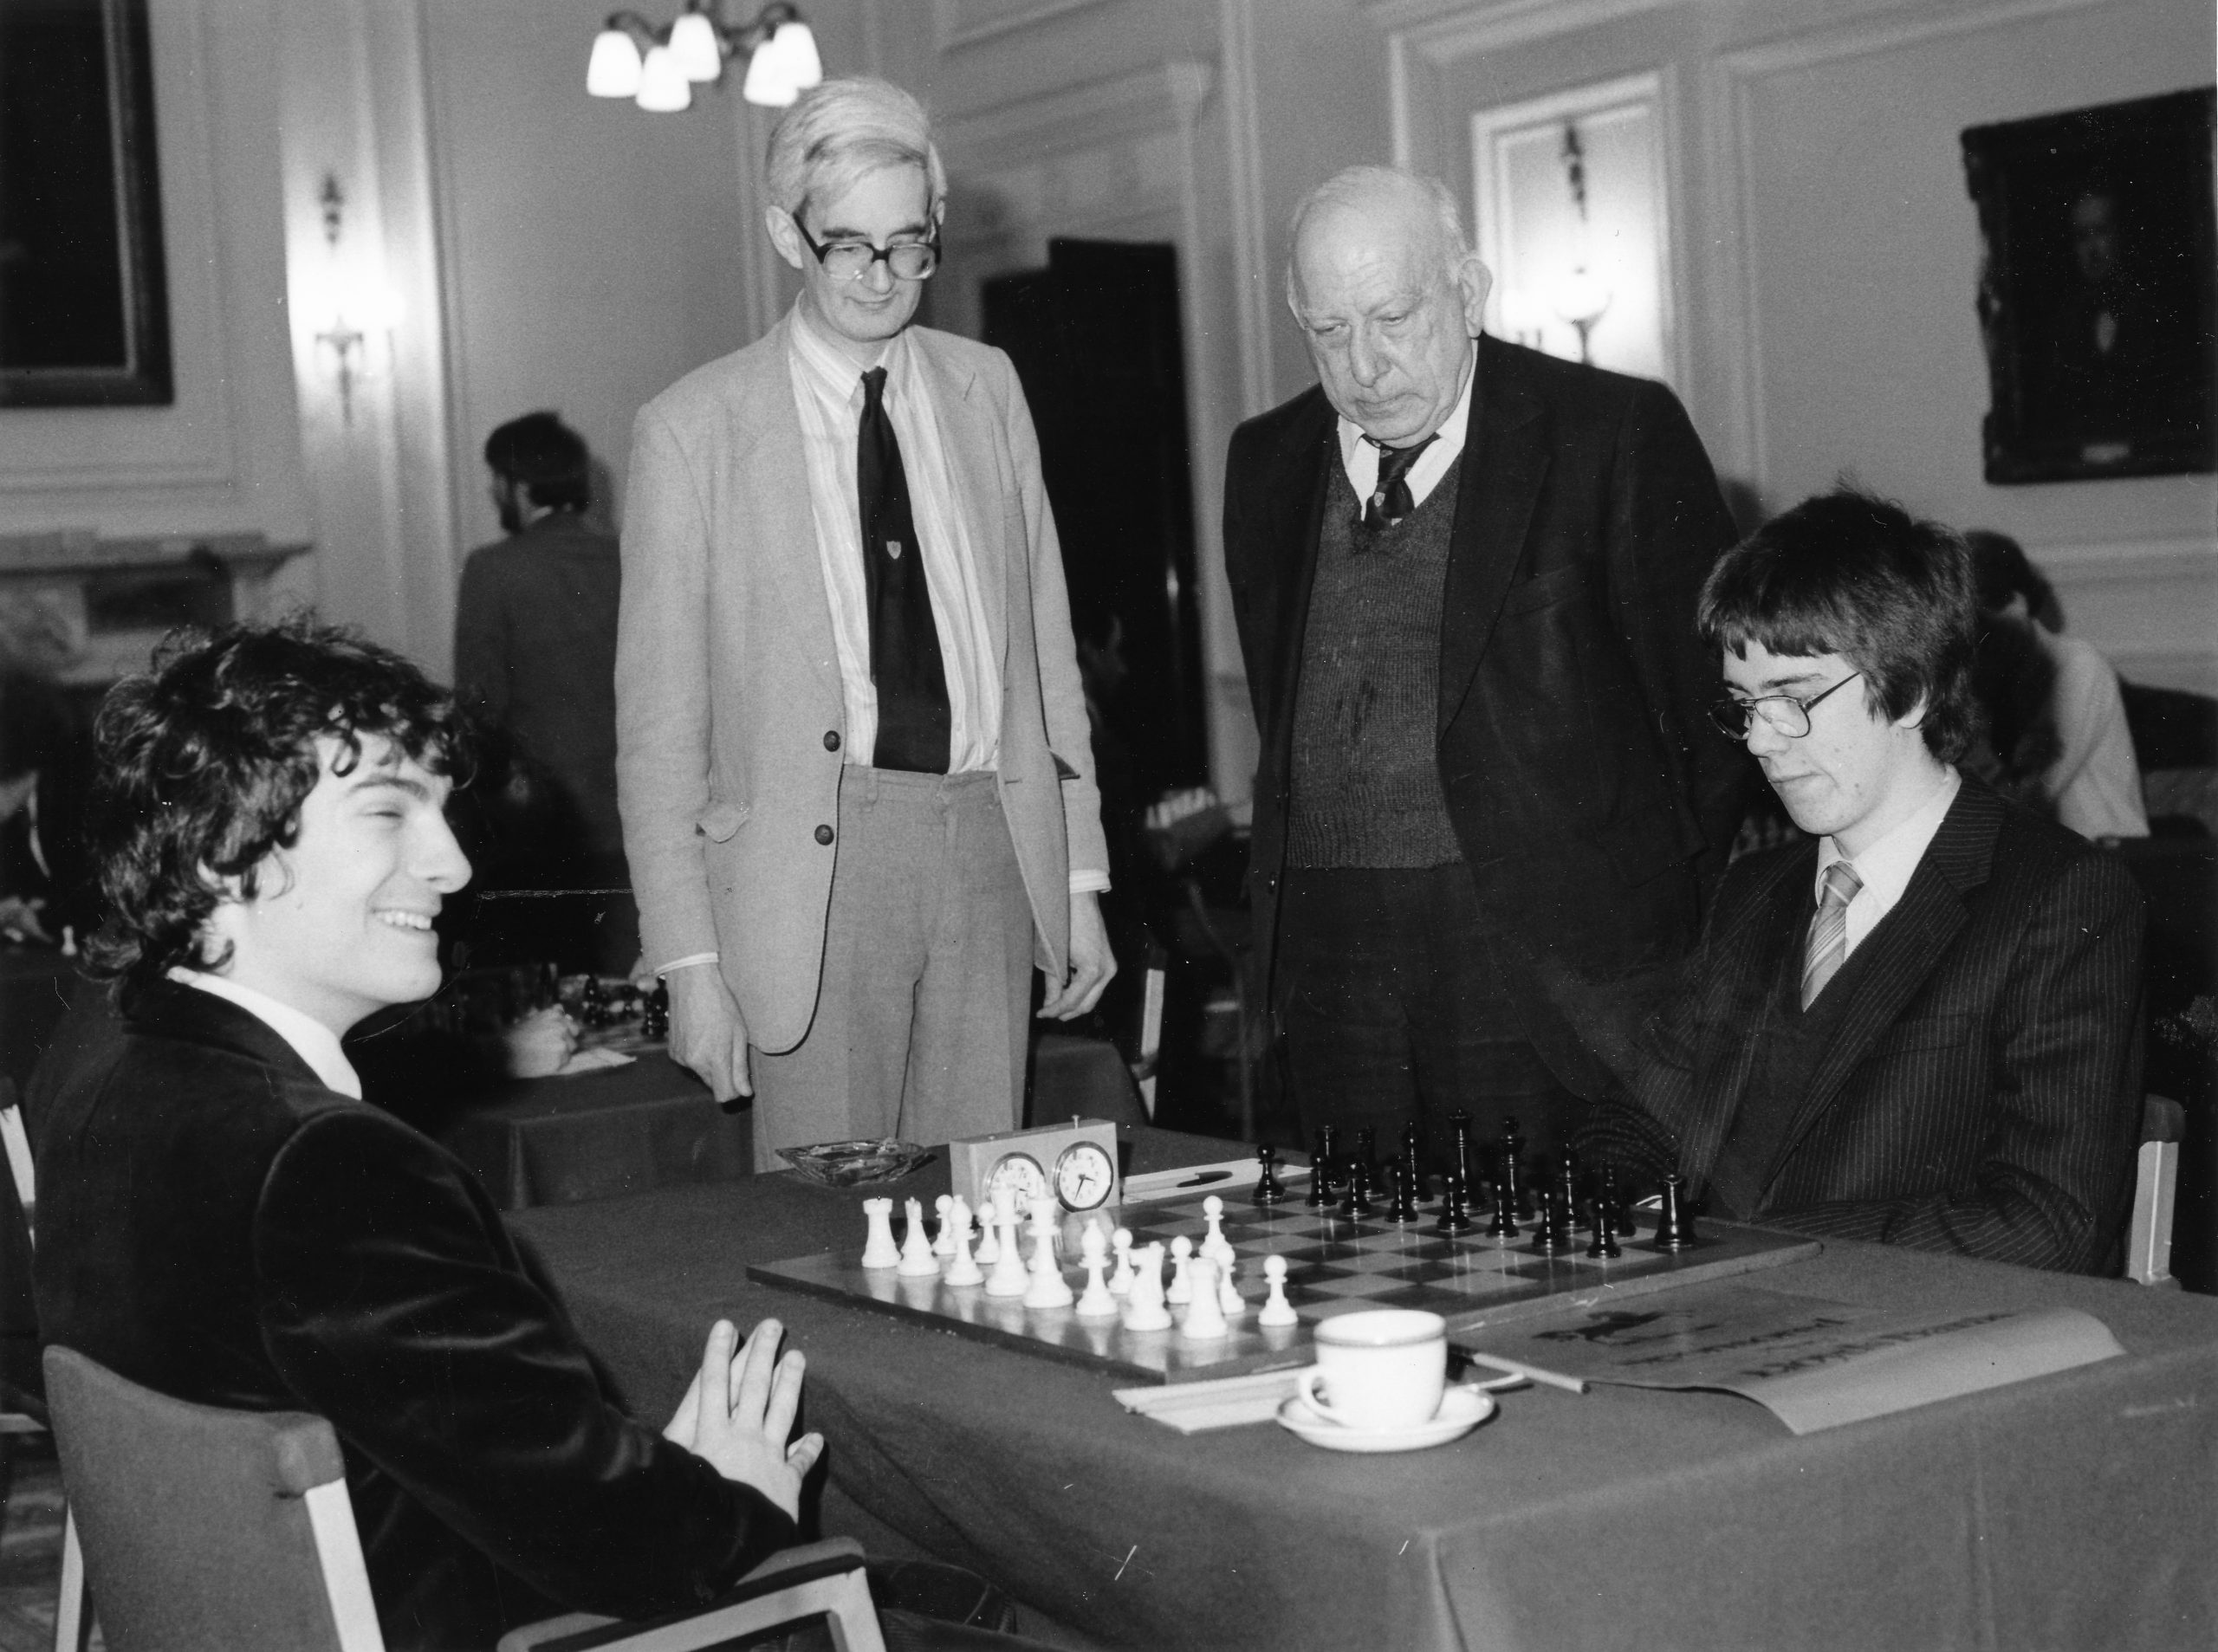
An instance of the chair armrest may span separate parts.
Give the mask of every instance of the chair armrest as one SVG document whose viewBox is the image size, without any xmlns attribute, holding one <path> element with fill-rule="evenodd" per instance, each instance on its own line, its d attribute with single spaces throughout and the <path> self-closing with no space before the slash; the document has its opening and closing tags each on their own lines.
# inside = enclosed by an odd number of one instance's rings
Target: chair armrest
<svg viewBox="0 0 2218 1652">
<path fill-rule="evenodd" d="M 775 1554 L 716 1600 L 697 1608 L 642 1620 L 622 1621 L 586 1613 L 570 1614 L 515 1629 L 500 1640 L 496 1652 L 687 1652 L 759 1633 L 797 1619 L 830 1612 L 845 1632 L 837 1639 L 850 1652 L 884 1652 L 865 1577 L 862 1549 L 853 1539 L 842 1538 L 797 1546 Z"/>
</svg>

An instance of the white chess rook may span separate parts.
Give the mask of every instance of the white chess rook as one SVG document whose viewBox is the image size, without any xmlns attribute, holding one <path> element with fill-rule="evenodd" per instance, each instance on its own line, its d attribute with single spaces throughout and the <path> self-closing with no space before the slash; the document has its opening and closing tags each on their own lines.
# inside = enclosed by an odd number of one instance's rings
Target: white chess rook
<svg viewBox="0 0 2218 1652">
<path fill-rule="evenodd" d="M 900 1258 L 900 1252 L 892 1236 L 891 1227 L 892 1200 L 889 1197 L 866 1198 L 862 1202 L 868 1223 L 866 1242 L 861 1259 L 861 1267 L 870 1269 L 888 1268 L 897 1265 Z"/>
<path fill-rule="evenodd" d="M 1160 1242 L 1151 1242 L 1133 1254 L 1136 1270 L 1124 1318 L 1125 1329 L 1134 1331 L 1157 1331 L 1169 1329 L 1174 1322 L 1165 1305 L 1162 1270 L 1164 1252 Z"/>
</svg>

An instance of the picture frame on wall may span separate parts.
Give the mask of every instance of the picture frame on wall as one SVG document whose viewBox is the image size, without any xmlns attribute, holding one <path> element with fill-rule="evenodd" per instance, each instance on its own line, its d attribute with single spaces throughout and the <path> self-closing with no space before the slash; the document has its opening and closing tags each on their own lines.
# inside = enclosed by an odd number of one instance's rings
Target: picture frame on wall
<svg viewBox="0 0 2218 1652">
<path fill-rule="evenodd" d="M 1982 427 L 1985 479 L 2004 484 L 2211 471 L 2218 467 L 2218 421 L 2214 413 L 2214 376 L 2218 374 L 2218 262 L 2214 262 L 2213 91 L 2206 87 L 1965 130 L 1961 136 L 1968 186 L 1976 210 L 1982 250 L 1976 306 L 1988 364 L 1992 402 Z"/>
<path fill-rule="evenodd" d="M 174 400 L 146 0 L 0 0 L 0 408 L 169 405 Z"/>
</svg>

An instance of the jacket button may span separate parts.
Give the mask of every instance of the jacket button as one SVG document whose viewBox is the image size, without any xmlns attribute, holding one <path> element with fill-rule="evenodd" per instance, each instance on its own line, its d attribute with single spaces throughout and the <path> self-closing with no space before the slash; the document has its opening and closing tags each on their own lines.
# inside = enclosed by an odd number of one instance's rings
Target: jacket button
<svg viewBox="0 0 2218 1652">
<path fill-rule="evenodd" d="M 829 845 L 833 842 L 834 832 L 831 826 L 820 823 L 814 830 L 814 837 L 817 843 L 823 845 Z"/>
<path fill-rule="evenodd" d="M 823 736 L 823 745 L 827 751 L 837 752 L 842 744 L 840 735 L 835 730 L 827 730 Z"/>
</svg>

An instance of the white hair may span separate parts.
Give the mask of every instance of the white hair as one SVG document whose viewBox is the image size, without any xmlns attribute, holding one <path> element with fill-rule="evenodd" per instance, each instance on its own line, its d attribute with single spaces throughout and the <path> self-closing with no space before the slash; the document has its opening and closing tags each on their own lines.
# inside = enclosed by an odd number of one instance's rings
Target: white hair
<svg viewBox="0 0 2218 1652">
<path fill-rule="evenodd" d="M 912 94 L 885 80 L 864 75 L 828 79 L 807 90 L 779 118 L 770 135 L 766 165 L 769 201 L 798 217 L 810 200 L 840 194 L 866 175 L 885 167 L 913 165 L 924 172 L 928 184 L 930 209 L 936 211 L 946 196 L 946 174 L 924 107 Z"/>
<path fill-rule="evenodd" d="M 1288 220 L 1288 250 L 1284 278 L 1290 303 L 1297 295 L 1296 265 L 1302 233 L 1308 221 L 1320 211 L 1333 209 L 1368 209 L 1398 197 L 1429 209 L 1437 234 L 1436 245 L 1446 270 L 1453 276 L 1473 255 L 1453 192 L 1441 179 L 1389 165 L 1361 165 L 1342 169 L 1314 187 L 1298 202 Z"/>
</svg>

